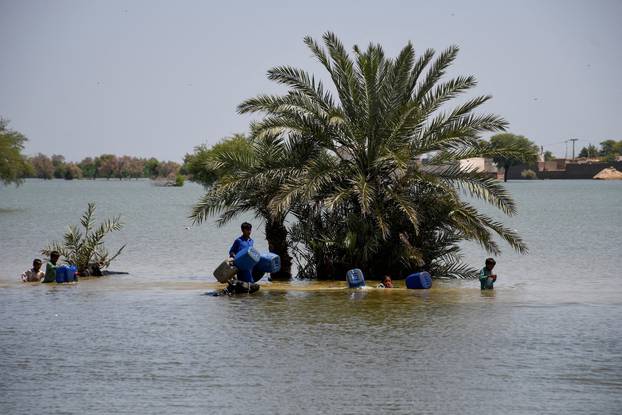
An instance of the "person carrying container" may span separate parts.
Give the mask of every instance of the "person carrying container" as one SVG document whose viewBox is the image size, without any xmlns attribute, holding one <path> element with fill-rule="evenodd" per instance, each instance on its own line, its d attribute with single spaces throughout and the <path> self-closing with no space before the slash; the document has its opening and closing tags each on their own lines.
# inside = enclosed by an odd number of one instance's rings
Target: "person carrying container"
<svg viewBox="0 0 622 415">
<path fill-rule="evenodd" d="M 492 274 L 492 271 L 496 264 L 496 261 L 492 258 L 487 258 L 485 262 L 485 267 L 480 270 L 479 277 L 481 288 L 481 290 L 494 289 L 494 282 L 496 282 L 497 276 L 496 274 Z"/>
<path fill-rule="evenodd" d="M 254 242 L 251 237 L 252 227 L 251 223 L 245 222 L 241 224 L 242 235 L 235 240 L 229 251 L 229 255 L 231 262 L 238 253 L 244 249 L 248 248 L 253 246 Z M 238 270 L 237 275 L 237 280 L 249 283 L 254 283 L 252 272 L 249 270 L 246 271 L 242 270 Z"/>
<path fill-rule="evenodd" d="M 45 274 L 41 271 L 42 261 L 39 259 L 33 259 L 33 265 L 32 269 L 26 270 L 21 276 L 21 280 L 24 282 L 39 282 L 43 278 Z"/>
</svg>

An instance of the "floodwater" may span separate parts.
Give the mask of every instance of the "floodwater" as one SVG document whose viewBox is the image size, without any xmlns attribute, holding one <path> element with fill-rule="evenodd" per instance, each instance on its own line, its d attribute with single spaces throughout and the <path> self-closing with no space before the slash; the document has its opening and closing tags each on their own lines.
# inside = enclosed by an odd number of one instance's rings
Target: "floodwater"
<svg viewBox="0 0 622 415">
<path fill-rule="evenodd" d="M 481 292 L 476 281 L 435 281 L 432 290 L 379 289 L 347 290 L 342 282 L 262 283 L 262 289 L 253 296 L 211 297 L 202 294 L 220 287 L 210 275 L 237 233 L 238 222 L 219 229 L 211 223 L 193 227 L 187 218 L 191 205 L 203 193 L 201 187 L 158 188 L 145 181 L 30 181 L 19 188 L 0 187 L 0 311 L 4 317 L 0 323 L 0 413 L 14 414 L 255 413 L 332 413 L 615 414 L 622 410 L 622 276 L 619 269 L 622 237 L 622 182 L 562 181 L 512 182 L 507 185 L 519 203 L 519 216 L 505 221 L 524 236 L 532 250 L 526 257 L 507 252 L 497 258 L 499 279 L 494 292 Z M 98 219 L 121 213 L 127 226 L 110 240 L 111 248 L 127 244 L 126 251 L 110 268 L 131 273 L 63 285 L 18 283 L 18 276 L 46 243 L 60 236 L 68 224 L 77 222 L 88 201 L 97 201 Z M 467 243 L 464 259 L 478 268 L 487 254 Z M 261 250 L 266 248 L 257 220 L 254 236 Z"/>
</svg>

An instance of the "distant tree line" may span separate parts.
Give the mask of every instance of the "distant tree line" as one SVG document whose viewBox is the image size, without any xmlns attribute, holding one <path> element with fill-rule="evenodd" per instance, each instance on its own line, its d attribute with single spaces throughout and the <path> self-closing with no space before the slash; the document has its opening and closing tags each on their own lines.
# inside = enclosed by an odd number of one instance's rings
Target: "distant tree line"
<svg viewBox="0 0 622 415">
<path fill-rule="evenodd" d="M 599 158 L 605 161 L 613 161 L 618 157 L 622 156 L 622 140 L 617 141 L 610 139 L 601 142 L 599 147 L 592 144 L 582 148 L 579 153 L 579 157 L 584 158 Z"/>
<path fill-rule="evenodd" d="M 136 179 L 140 178 L 165 179 L 179 186 L 183 185 L 184 177 L 184 168 L 178 163 L 171 161 L 161 161 L 154 158 L 141 158 L 129 156 L 118 156 L 111 154 L 104 154 L 94 157 L 87 157 L 79 162 L 67 162 L 63 155 L 54 154 L 50 157 L 41 153 L 29 157 L 22 153 L 27 138 L 19 132 L 9 129 L 8 125 L 9 121 L 0 117 L 0 182 L 6 184 L 14 183 L 19 185 L 24 178 L 58 179 L 95 179 L 100 178 L 113 179 Z"/>
<path fill-rule="evenodd" d="M 64 156 L 55 154 L 50 157 L 40 153 L 34 156 L 26 158 L 26 163 L 30 165 L 27 174 L 23 177 L 32 178 L 40 178 L 44 179 L 61 178 L 69 180 L 74 179 L 95 179 L 99 178 L 116 179 L 161 178 L 174 179 L 180 172 L 181 165 L 172 161 L 161 161 L 154 158 L 142 158 L 127 156 L 118 156 L 111 154 L 104 154 L 94 157 L 87 157 L 79 162 L 66 162 Z"/>
</svg>

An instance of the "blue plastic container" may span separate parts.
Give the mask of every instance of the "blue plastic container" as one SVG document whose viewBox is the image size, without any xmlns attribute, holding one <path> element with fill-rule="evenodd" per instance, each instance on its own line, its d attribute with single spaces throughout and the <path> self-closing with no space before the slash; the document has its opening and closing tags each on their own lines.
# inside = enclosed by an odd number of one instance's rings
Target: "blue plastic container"
<svg viewBox="0 0 622 415">
<path fill-rule="evenodd" d="M 66 276 L 65 281 L 68 282 L 72 282 L 77 281 L 76 275 L 77 269 L 75 266 L 71 265 L 72 266 L 68 266 L 65 272 L 66 272 Z"/>
<path fill-rule="evenodd" d="M 254 247 L 249 247 L 242 250 L 235 256 L 234 263 L 236 267 L 240 270 L 245 271 L 249 271 L 259 262 L 261 255 Z"/>
<path fill-rule="evenodd" d="M 359 288 L 365 286 L 365 282 L 363 272 L 359 269 L 352 269 L 347 272 L 346 277 L 348 284 L 349 288 Z"/>
<path fill-rule="evenodd" d="M 415 273 L 408 276 L 405 280 L 407 289 L 427 289 L 431 288 L 432 284 L 432 280 L 430 274 L 424 271 L 423 272 Z"/>
<path fill-rule="evenodd" d="M 66 278 L 67 266 L 63 265 L 56 267 L 56 283 L 62 283 L 66 282 Z"/>
<path fill-rule="evenodd" d="M 265 253 L 260 255 L 260 259 L 258 263 L 254 269 L 265 273 L 275 273 L 280 270 L 281 266 L 280 256 L 276 254 L 272 253 Z"/>
<path fill-rule="evenodd" d="M 62 265 L 56 268 L 56 283 L 60 283 L 72 282 L 75 281 L 76 266 Z"/>
</svg>

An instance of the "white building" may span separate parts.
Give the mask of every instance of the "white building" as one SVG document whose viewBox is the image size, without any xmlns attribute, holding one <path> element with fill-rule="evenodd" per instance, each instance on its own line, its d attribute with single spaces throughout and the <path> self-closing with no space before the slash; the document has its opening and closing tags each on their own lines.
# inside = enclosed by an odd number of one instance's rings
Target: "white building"
<svg viewBox="0 0 622 415">
<path fill-rule="evenodd" d="M 492 159 L 480 157 L 476 158 L 472 158 L 460 160 L 460 168 L 465 169 L 474 170 L 478 172 L 494 173 L 496 174 L 498 170 Z"/>
</svg>

